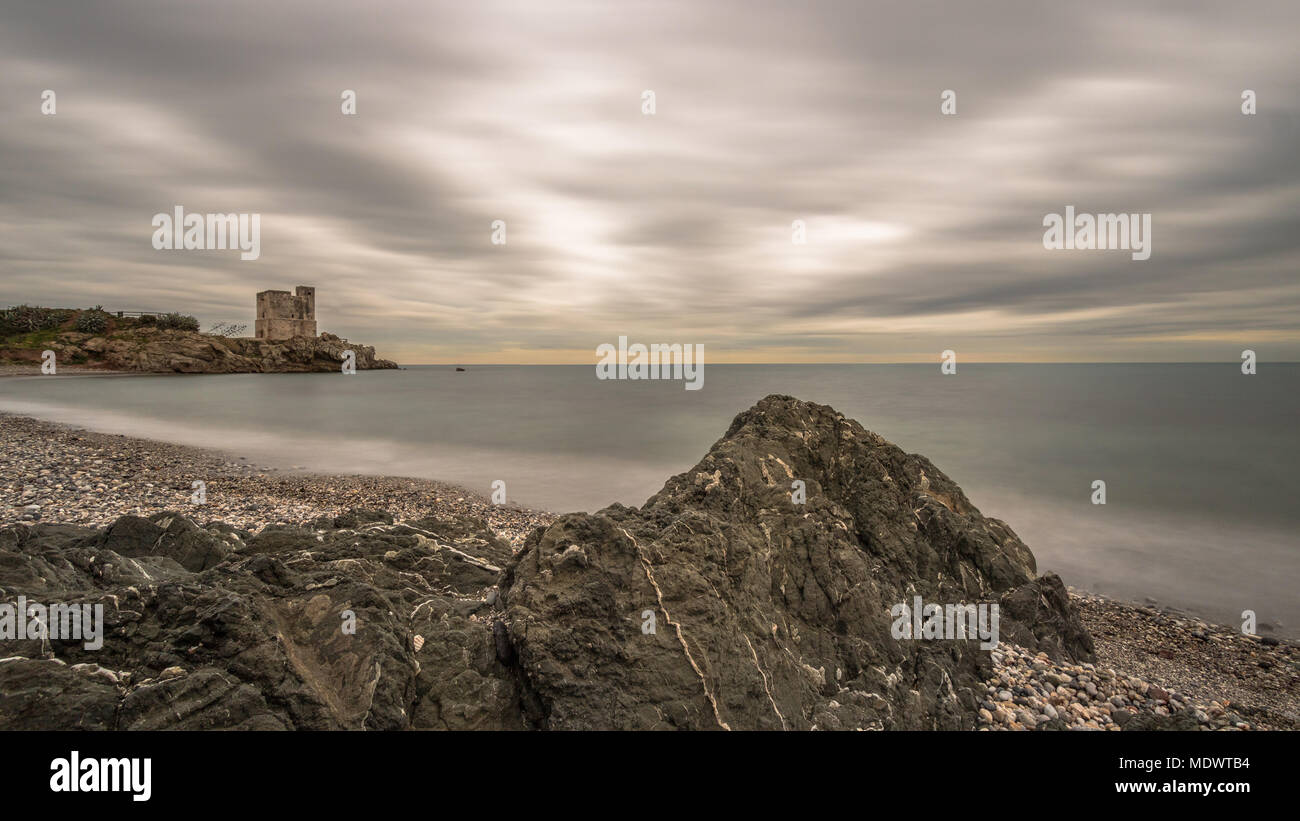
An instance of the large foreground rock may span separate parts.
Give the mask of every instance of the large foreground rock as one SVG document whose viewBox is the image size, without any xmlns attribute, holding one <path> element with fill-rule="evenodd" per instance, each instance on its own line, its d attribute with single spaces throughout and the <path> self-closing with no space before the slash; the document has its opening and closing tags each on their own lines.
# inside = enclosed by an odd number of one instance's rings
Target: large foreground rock
<svg viewBox="0 0 1300 821">
<path fill-rule="evenodd" d="M 507 570 L 503 583 L 504 619 L 521 669 L 544 712 L 535 721 L 551 728 L 659 728 L 799 729 L 822 728 L 973 728 L 980 682 L 990 669 L 989 653 L 973 641 L 902 641 L 892 638 L 890 608 L 920 595 L 927 604 L 1001 603 L 1001 638 L 1059 656 L 1092 661 L 1092 643 L 1055 575 L 1035 579 L 1035 558 L 1005 523 L 983 517 L 954 483 L 922 456 L 910 455 L 825 406 L 773 395 L 737 417 L 724 437 L 694 469 L 673 478 L 639 510 L 615 505 L 593 515 L 568 515 L 532 537 Z M 793 481 L 806 483 L 806 504 L 792 502 Z M 647 614 L 657 617 L 654 634 L 641 629 Z"/>
<path fill-rule="evenodd" d="M 0 728 L 105 728 L 722 729 L 973 728 L 980 682 L 992 665 L 977 640 L 900 640 L 892 637 L 890 608 L 899 603 L 999 603 L 1001 638 L 1060 657 L 1092 661 L 1092 644 L 1056 576 L 1037 577 L 1031 552 L 1004 523 L 981 516 L 957 486 L 923 457 L 910 455 L 826 407 L 774 395 L 741 414 L 695 469 L 674 477 L 639 510 L 615 505 L 596 514 L 571 514 L 534 533 L 516 556 L 478 519 L 395 522 L 383 513 L 359 513 L 303 527 L 271 526 L 254 535 L 214 522 L 202 527 L 179 514 L 124 518 L 101 530 L 45 524 L 0 529 L 0 600 L 103 604 L 108 635 L 101 650 L 86 650 L 79 641 L 5 640 L 0 651 Z M 806 483 L 805 504 L 790 497 L 795 479 Z"/>
</svg>

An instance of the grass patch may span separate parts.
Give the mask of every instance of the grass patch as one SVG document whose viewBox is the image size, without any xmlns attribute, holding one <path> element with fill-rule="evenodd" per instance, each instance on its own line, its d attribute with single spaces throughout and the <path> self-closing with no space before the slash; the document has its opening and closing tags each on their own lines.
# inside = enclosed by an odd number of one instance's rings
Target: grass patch
<svg viewBox="0 0 1300 821">
<path fill-rule="evenodd" d="M 8 348 L 47 348 L 50 343 L 54 342 L 63 331 L 59 329 L 50 329 L 30 333 L 13 335 L 0 342 L 0 346 Z"/>
</svg>

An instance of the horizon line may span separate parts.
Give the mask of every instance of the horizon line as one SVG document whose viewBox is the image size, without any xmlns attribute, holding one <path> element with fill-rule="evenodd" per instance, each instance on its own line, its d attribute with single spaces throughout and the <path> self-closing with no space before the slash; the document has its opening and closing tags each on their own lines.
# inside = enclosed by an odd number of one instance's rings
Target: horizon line
<svg viewBox="0 0 1300 821">
<path fill-rule="evenodd" d="M 1066 360 L 1033 361 L 963 361 L 960 365 L 1002 365 L 1006 364 L 1027 365 L 1113 365 L 1128 364 L 1159 365 L 1240 365 L 1242 360 L 1096 360 L 1088 361 Z M 425 367 L 442 366 L 457 367 L 480 366 L 593 367 L 598 363 L 590 362 L 583 363 L 565 362 L 552 363 L 520 362 L 480 362 L 450 361 L 444 362 L 396 363 L 401 367 Z M 705 363 L 701 366 L 715 365 L 879 365 L 935 365 L 943 363 L 936 361 L 856 362 L 825 361 L 806 362 L 727 362 Z M 1300 364 L 1300 360 L 1265 361 L 1265 364 Z"/>
</svg>

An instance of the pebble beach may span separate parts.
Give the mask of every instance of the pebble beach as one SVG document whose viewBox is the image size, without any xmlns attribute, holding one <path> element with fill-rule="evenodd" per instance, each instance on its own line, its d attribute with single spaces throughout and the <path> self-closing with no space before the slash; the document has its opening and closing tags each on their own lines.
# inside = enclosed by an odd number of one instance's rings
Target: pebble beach
<svg viewBox="0 0 1300 821">
<path fill-rule="evenodd" d="M 252 532 L 274 523 L 304 524 L 358 509 L 389 511 L 398 521 L 433 516 L 471 515 L 481 518 L 517 549 L 533 529 L 553 522 L 555 514 L 508 505 L 494 505 L 486 497 L 452 485 L 421 479 L 358 475 L 322 475 L 252 463 L 238 455 L 97 432 L 0 413 L 0 524 L 51 522 L 103 526 L 126 514 L 145 516 L 167 510 L 188 511 L 198 521 L 218 520 Z M 979 730 L 1042 730 L 1197 729 L 1234 731 L 1300 728 L 1300 647 L 1291 639 L 1243 634 L 1239 628 L 1214 625 L 1168 609 L 1125 603 L 1072 589 L 1071 596 L 1096 644 L 1097 664 L 1069 665 L 1003 642 L 993 653 L 994 673 L 987 682 L 979 710 Z M 203 481 L 206 499 L 201 506 L 192 501 L 195 481 Z"/>
<path fill-rule="evenodd" d="M 534 527 L 551 523 L 555 515 L 510 505 L 495 505 L 486 497 L 452 485 L 429 480 L 360 475 L 338 476 L 272 468 L 233 454 L 105 433 L 0 413 L 0 524 L 40 521 L 103 527 L 123 515 L 147 516 L 164 510 L 187 511 L 198 521 L 219 520 L 254 533 L 266 525 L 280 523 L 303 525 L 321 517 L 335 517 L 354 509 L 385 510 L 399 520 L 436 516 L 472 515 L 484 519 L 500 536 L 518 547 Z M 205 501 L 201 506 L 192 502 L 195 481 L 203 481 Z"/>
<path fill-rule="evenodd" d="M 1292 642 L 1243 635 L 1228 628 L 1183 618 L 1173 618 L 1153 609 L 1071 592 L 1096 643 L 1098 664 L 1063 663 L 1006 643 L 993 652 L 995 675 L 988 680 L 979 712 L 981 730 L 1222 730 L 1300 730 L 1297 709 L 1300 704 L 1300 653 Z"/>
</svg>

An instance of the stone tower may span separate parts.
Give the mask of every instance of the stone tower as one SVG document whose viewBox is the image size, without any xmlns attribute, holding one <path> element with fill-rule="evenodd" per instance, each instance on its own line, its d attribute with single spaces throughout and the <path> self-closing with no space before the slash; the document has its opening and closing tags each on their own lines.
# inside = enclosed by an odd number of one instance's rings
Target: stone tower
<svg viewBox="0 0 1300 821">
<path fill-rule="evenodd" d="M 314 312 L 315 302 L 315 288 L 307 286 L 297 286 L 292 295 L 288 291 L 268 290 L 256 293 L 256 306 L 255 336 L 259 339 L 280 340 L 298 336 L 316 337 L 317 329 Z"/>
</svg>

